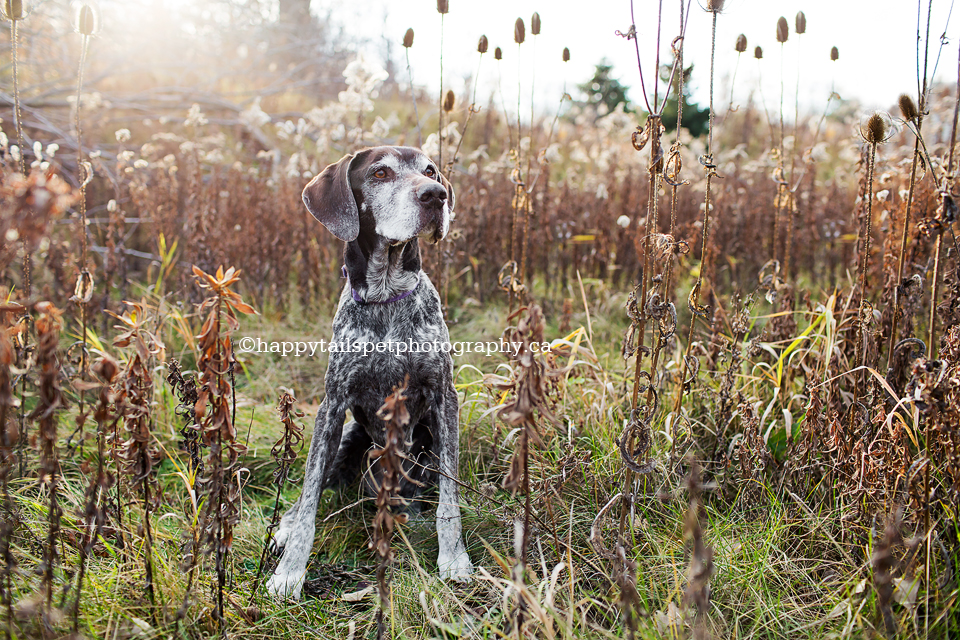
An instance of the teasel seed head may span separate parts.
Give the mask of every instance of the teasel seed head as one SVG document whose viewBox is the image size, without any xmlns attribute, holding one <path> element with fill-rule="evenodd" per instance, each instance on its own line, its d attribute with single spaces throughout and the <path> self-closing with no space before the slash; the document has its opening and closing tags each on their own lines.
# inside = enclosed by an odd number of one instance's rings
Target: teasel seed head
<svg viewBox="0 0 960 640">
<path fill-rule="evenodd" d="M 756 45 L 754 53 L 754 57 L 759 60 L 763 58 L 763 51 L 761 47 Z"/>
<path fill-rule="evenodd" d="M 4 0 L 2 5 L 3 17 L 11 21 L 17 21 L 23 19 L 24 15 L 22 0 Z"/>
<path fill-rule="evenodd" d="M 745 34 L 740 34 L 736 40 L 735 49 L 738 53 L 742 53 L 746 51 L 747 45 L 747 40 Z"/>
<path fill-rule="evenodd" d="M 910 95 L 904 93 L 899 96 L 898 102 L 901 113 L 904 120 L 912 122 L 916 121 L 919 116 L 918 110 Z"/>
<path fill-rule="evenodd" d="M 404 36 L 403 41 L 403 46 L 406 48 L 411 48 L 414 40 L 414 30 L 409 27 Z"/>
<path fill-rule="evenodd" d="M 478 44 L 478 49 L 477 49 L 480 54 L 485 54 L 488 50 L 488 39 L 486 35 L 481 35 Z"/>
<path fill-rule="evenodd" d="M 494 54 L 495 60 L 499 61 L 502 60 L 502 51 L 500 47 L 496 47 L 495 50 Z"/>
<path fill-rule="evenodd" d="M 448 113 L 452 111 L 455 105 L 455 95 L 452 90 L 448 90 L 445 96 L 443 104 L 443 110 Z"/>
<path fill-rule="evenodd" d="M 837 61 L 839 57 L 839 52 L 837 47 L 833 46 L 831 49 L 830 56 L 831 61 Z"/>
<path fill-rule="evenodd" d="M 568 62 L 570 59 L 570 52 L 569 48 L 565 47 L 563 50 L 562 57 L 563 62 Z"/>
<path fill-rule="evenodd" d="M 77 16 L 77 29 L 80 34 L 84 36 L 92 36 L 97 30 L 98 26 L 96 13 L 92 6 L 84 4 L 80 6 Z"/>
<path fill-rule="evenodd" d="M 523 43 L 525 39 L 525 26 L 522 18 L 517 18 L 515 25 L 514 33 L 514 37 L 515 41 L 518 45 Z"/>
<path fill-rule="evenodd" d="M 797 13 L 795 20 L 795 32 L 799 35 L 805 33 L 806 29 L 806 21 L 805 14 L 801 11 Z"/>
<path fill-rule="evenodd" d="M 722 12 L 725 0 L 707 0 L 706 5 L 706 10 L 713 13 L 718 13 Z"/>
<path fill-rule="evenodd" d="M 539 14 L 536 12 L 534 12 L 531 19 L 531 31 L 532 35 L 539 35 L 541 30 L 541 22 Z"/>
<path fill-rule="evenodd" d="M 864 134 L 866 141 L 872 144 L 878 144 L 884 142 L 886 138 L 887 128 L 887 124 L 881 113 L 875 113 L 870 116 L 867 122 L 866 128 Z"/>
<path fill-rule="evenodd" d="M 782 44 L 786 42 L 789 34 L 787 22 L 785 18 L 781 16 L 778 20 L 776 33 L 777 41 Z"/>
<path fill-rule="evenodd" d="M 445 14 L 449 12 L 449 0 L 437 0 L 437 9 L 440 14 Z"/>
</svg>

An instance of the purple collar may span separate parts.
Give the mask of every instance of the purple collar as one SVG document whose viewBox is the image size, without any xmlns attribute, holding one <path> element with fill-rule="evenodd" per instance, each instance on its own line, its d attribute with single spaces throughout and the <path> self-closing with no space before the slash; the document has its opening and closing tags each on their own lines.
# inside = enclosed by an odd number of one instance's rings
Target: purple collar
<svg viewBox="0 0 960 640">
<path fill-rule="evenodd" d="M 352 299 L 359 304 L 387 304 L 399 301 L 413 294 L 419 286 L 420 282 L 420 276 L 418 272 L 418 278 L 416 286 L 412 289 L 402 293 L 393 296 L 383 301 L 367 301 L 362 298 L 355 289 L 351 288 Z M 349 284 L 349 278 L 345 264 L 342 267 L 342 277 L 347 279 Z"/>
</svg>

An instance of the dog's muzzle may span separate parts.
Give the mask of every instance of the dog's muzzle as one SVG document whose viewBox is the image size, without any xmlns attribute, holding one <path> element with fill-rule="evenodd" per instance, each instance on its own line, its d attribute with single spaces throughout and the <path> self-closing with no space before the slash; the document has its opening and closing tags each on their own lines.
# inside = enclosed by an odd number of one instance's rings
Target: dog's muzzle
<svg viewBox="0 0 960 640">
<path fill-rule="evenodd" d="M 419 185 L 416 190 L 416 195 L 420 204 L 420 220 L 418 235 L 434 243 L 438 242 L 443 236 L 445 226 L 444 222 L 447 200 L 447 191 L 442 185 L 436 182 L 430 181 Z"/>
</svg>

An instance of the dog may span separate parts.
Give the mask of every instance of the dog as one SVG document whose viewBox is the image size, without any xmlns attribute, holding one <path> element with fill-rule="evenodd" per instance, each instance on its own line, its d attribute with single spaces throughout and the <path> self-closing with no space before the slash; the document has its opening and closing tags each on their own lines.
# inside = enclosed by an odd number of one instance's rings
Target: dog
<svg viewBox="0 0 960 640">
<path fill-rule="evenodd" d="M 436 524 L 439 545 L 438 568 L 443 579 L 467 581 L 474 570 L 463 541 L 458 491 L 459 426 L 458 397 L 453 381 L 453 361 L 448 349 L 435 348 L 450 342 L 438 292 L 422 270 L 419 240 L 437 244 L 448 232 L 455 202 L 454 190 L 427 155 L 411 147 L 376 147 L 365 149 L 327 167 L 307 184 L 301 197 L 308 211 L 330 232 L 345 243 L 343 270 L 347 278 L 334 320 L 324 399 L 318 412 L 308 454 L 301 496 L 281 520 L 271 545 L 281 559 L 266 588 L 276 596 L 299 599 L 313 542 L 318 499 L 325 486 L 356 477 L 369 447 L 384 443 L 384 424 L 376 414 L 391 391 L 409 375 L 406 405 L 411 418 L 404 437 L 409 448 L 405 468 L 414 481 L 436 479 L 439 489 Z M 354 420 L 344 425 L 346 410 L 350 410 Z M 373 344 L 379 348 L 386 343 L 383 351 L 362 346 Z M 424 460 L 437 462 L 426 471 Z"/>
</svg>

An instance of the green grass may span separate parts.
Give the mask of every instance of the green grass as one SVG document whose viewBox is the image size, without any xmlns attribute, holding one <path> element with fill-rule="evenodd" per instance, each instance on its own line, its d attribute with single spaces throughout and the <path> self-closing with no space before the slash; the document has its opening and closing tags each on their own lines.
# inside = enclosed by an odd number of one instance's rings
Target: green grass
<svg viewBox="0 0 960 640">
<path fill-rule="evenodd" d="M 582 352 L 557 391 L 555 411 L 561 424 L 540 426 L 545 439 L 531 459 L 534 523 L 524 595 L 531 637 L 626 638 L 612 563 L 588 543 L 592 523 L 603 506 L 623 487 L 623 466 L 616 447 L 629 401 L 628 367 L 618 358 L 619 340 L 625 325 L 622 295 L 598 295 L 589 323 L 594 341 L 587 340 L 585 313 L 573 313 L 573 327 L 583 326 Z M 880 622 L 870 585 L 869 548 L 858 547 L 849 523 L 825 505 L 810 514 L 772 487 L 760 486 L 756 505 L 737 497 L 749 481 L 728 482 L 734 496 L 707 489 L 701 525 L 715 556 L 707 624 L 717 638 L 856 638 L 876 635 Z M 248 606 L 274 498 L 270 446 L 283 433 L 274 406 L 279 387 L 293 387 L 308 414 L 300 420 L 309 435 L 322 384 L 325 359 L 259 356 L 246 358 L 239 378 L 237 430 L 249 448 L 243 459 L 243 512 L 233 545 L 227 625 L 231 638 L 374 638 L 375 595 L 351 603 L 349 597 L 374 582 L 375 557 L 367 547 L 375 508 L 357 485 L 323 492 L 304 600 L 279 602 L 267 596 L 262 585 Z M 469 585 L 445 584 L 436 575 L 437 544 L 432 509 L 396 530 L 389 636 L 396 638 L 515 638 L 517 590 L 508 570 L 513 561 L 513 521 L 523 516 L 523 498 L 500 489 L 516 435 L 492 417 L 500 395 L 482 383 L 482 375 L 496 372 L 503 357 L 469 356 L 458 362 L 457 386 L 461 396 L 461 494 L 466 544 L 479 573 Z M 107 530 L 91 556 L 82 599 L 80 629 L 87 637 L 118 638 L 216 637 L 218 624 L 212 619 L 214 574 L 207 558 L 195 584 L 194 601 L 181 625 L 171 623 L 185 589 L 180 543 L 193 512 L 180 469 L 173 396 L 165 387 L 158 394 L 155 433 L 168 456 L 158 470 L 164 498 L 154 516 L 157 583 L 165 611 L 151 611 L 144 587 L 140 505 L 125 494 L 123 515 L 128 546 L 121 550 Z M 686 637 L 690 632 L 683 602 L 688 561 L 683 532 L 688 505 L 682 474 L 660 470 L 642 479 L 628 531 L 642 609 L 638 638 Z M 20 571 L 13 579 L 18 638 L 40 635 L 34 616 L 40 541 L 45 534 L 46 500 L 30 477 L 12 485 L 20 522 L 13 543 Z M 75 571 L 85 477 L 78 456 L 62 458 L 63 530 L 56 600 L 72 604 Z M 246 321 L 237 335 L 314 339 L 328 336 L 330 316 L 298 310 L 284 315 L 269 311 Z M 495 339 L 506 322 L 503 307 L 463 312 L 451 326 L 452 340 Z M 617 506 L 596 524 L 605 545 L 611 547 L 617 533 Z M 281 502 L 285 509 L 297 498 L 305 451 L 295 465 Z M 667 470 L 669 444 L 656 437 L 654 454 Z M 907 609 L 894 605 L 902 627 L 919 635 Z M 720 383 L 701 373 L 703 399 Z M 545 333 L 551 339 L 562 337 L 552 317 Z M 57 633 L 69 629 L 67 616 L 54 620 Z M 73 414 L 61 415 L 64 433 L 73 423 Z M 89 442 L 84 454 L 89 461 L 95 450 Z"/>
</svg>

